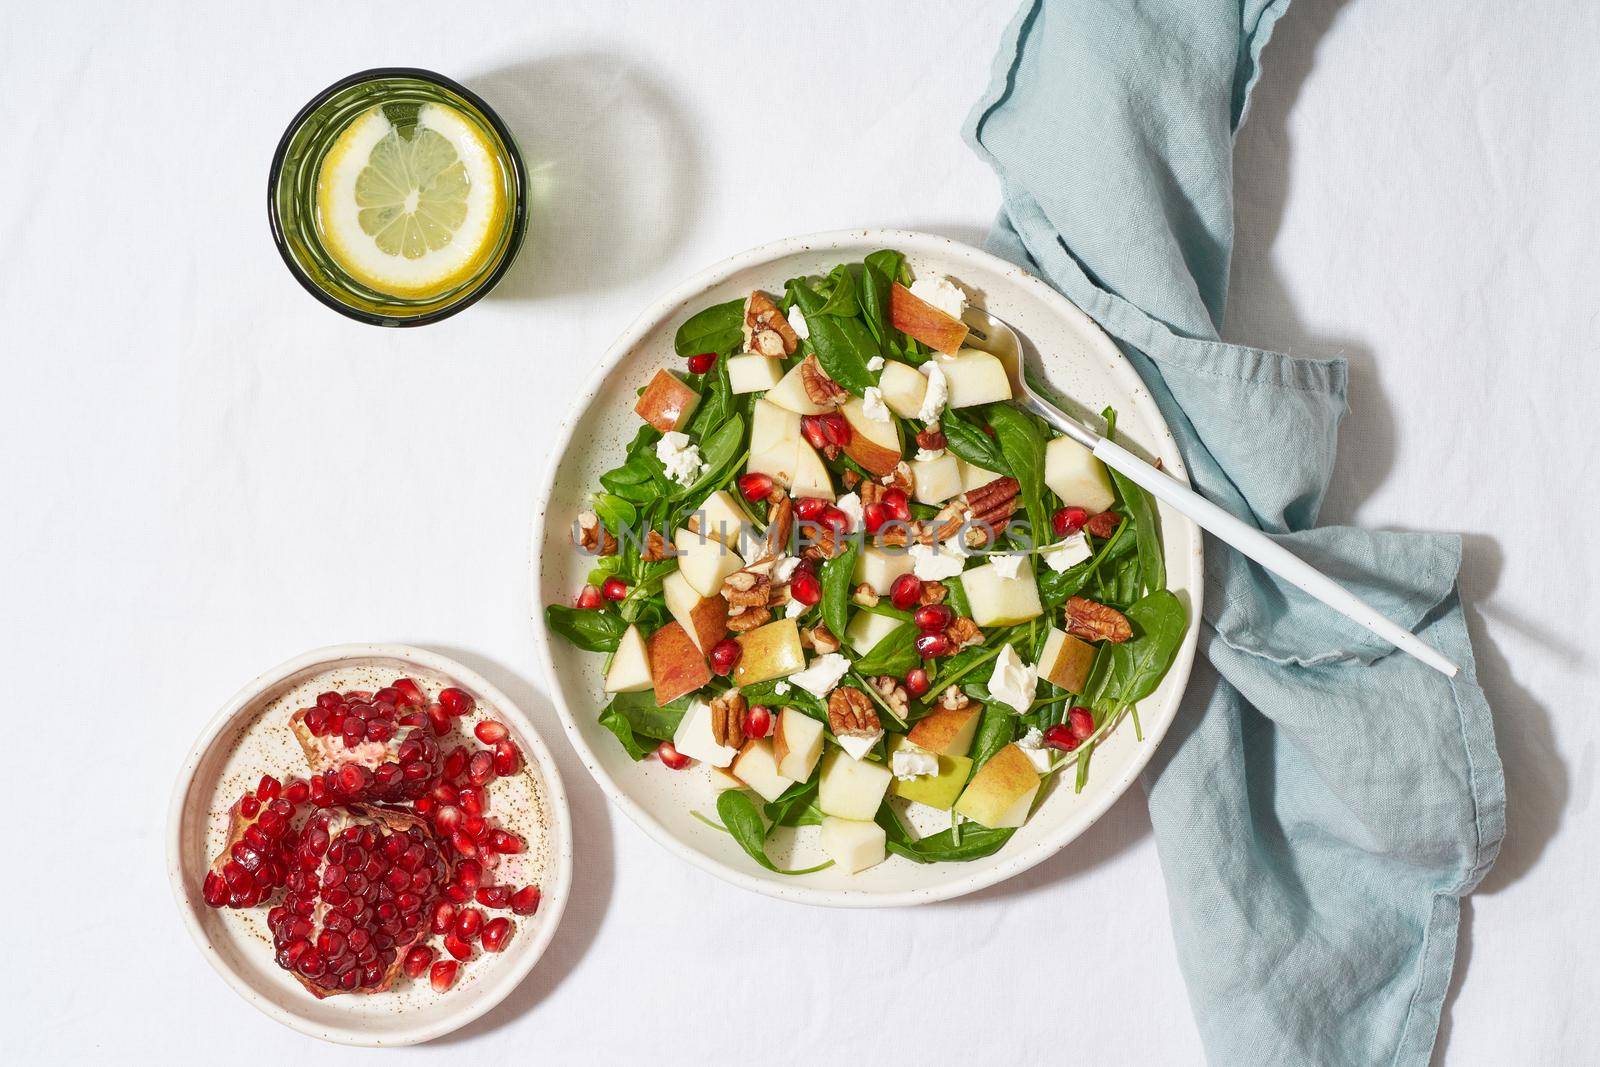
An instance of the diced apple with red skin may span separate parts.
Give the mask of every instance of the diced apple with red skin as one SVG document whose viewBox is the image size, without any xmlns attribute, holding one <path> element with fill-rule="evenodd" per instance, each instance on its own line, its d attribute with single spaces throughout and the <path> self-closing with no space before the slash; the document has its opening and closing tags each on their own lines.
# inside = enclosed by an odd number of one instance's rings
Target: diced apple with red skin
<svg viewBox="0 0 1600 1067">
<path fill-rule="evenodd" d="M 805 665 L 805 656 L 795 619 L 784 618 L 762 625 L 735 637 L 742 651 L 733 672 L 733 680 L 736 685 L 751 685 L 764 681 L 786 677 L 803 669 Z"/>
<path fill-rule="evenodd" d="M 680 697 L 699 689 L 711 680 L 712 674 L 705 657 L 680 624 L 675 621 L 666 624 L 651 635 L 647 646 L 657 706 L 663 706 Z"/>
<path fill-rule="evenodd" d="M 953 359 L 942 361 L 940 367 L 947 381 L 949 408 L 962 408 L 1012 399 L 1009 377 L 999 359 L 990 353 L 969 348 L 960 351 Z"/>
<path fill-rule="evenodd" d="M 965 756 L 970 751 L 981 714 L 981 706 L 970 702 L 965 708 L 953 709 L 938 707 L 913 725 L 906 739 L 922 750 L 943 756 Z"/>
<path fill-rule="evenodd" d="M 629 625 L 620 640 L 605 679 L 604 688 L 607 693 L 640 692 L 652 687 L 653 682 L 646 645 L 636 625 Z"/>
<path fill-rule="evenodd" d="M 661 432 L 680 431 L 688 424 L 700 400 L 700 395 L 667 370 L 659 370 L 640 396 L 635 408 L 636 413 L 648 423 Z"/>
<path fill-rule="evenodd" d="M 1038 667 L 1040 677 L 1073 693 L 1083 693 L 1096 653 L 1095 647 L 1052 626 L 1040 655 Z"/>
<path fill-rule="evenodd" d="M 843 447 L 845 454 L 876 477 L 883 477 L 893 473 L 901 458 L 901 447 L 897 423 L 891 418 L 886 421 L 874 420 L 867 416 L 862 399 L 852 397 L 843 406 L 841 410 L 851 429 L 850 439 Z"/>
<path fill-rule="evenodd" d="M 807 781 L 821 755 L 823 744 L 823 723 L 794 708 L 783 708 L 778 716 L 773 736 L 774 756 L 779 773 L 795 781 Z"/>
<path fill-rule="evenodd" d="M 974 775 L 955 805 L 956 812 L 989 829 L 1020 827 L 1025 822 L 1041 784 L 1040 776 L 1026 754 L 1015 744 L 1010 744 L 994 754 Z"/>
<path fill-rule="evenodd" d="M 694 643 L 702 650 L 708 650 L 727 634 L 727 601 L 719 595 L 703 596 L 677 571 L 668 574 L 663 581 L 663 596 L 669 612 Z"/>
<path fill-rule="evenodd" d="M 890 321 L 895 328 L 941 353 L 952 354 L 958 352 L 968 336 L 968 327 L 959 319 L 951 316 L 911 293 L 909 289 L 897 282 L 891 285 L 889 303 Z"/>
</svg>

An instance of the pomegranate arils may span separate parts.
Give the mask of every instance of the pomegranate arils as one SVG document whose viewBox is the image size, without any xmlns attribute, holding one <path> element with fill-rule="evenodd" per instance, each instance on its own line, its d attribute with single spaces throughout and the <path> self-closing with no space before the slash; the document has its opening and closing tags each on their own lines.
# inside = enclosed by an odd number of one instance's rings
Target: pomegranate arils
<svg viewBox="0 0 1600 1067">
<path fill-rule="evenodd" d="M 1067 536 L 1077 532 L 1083 527 L 1090 517 L 1087 509 L 1076 506 L 1067 506 L 1059 509 L 1052 515 L 1051 523 L 1054 533 L 1058 536 Z"/>
<path fill-rule="evenodd" d="M 255 796 L 247 794 L 239 801 L 239 812 L 242 817 L 247 818 L 254 818 L 258 813 L 260 809 L 260 803 Z"/>
<path fill-rule="evenodd" d="M 486 952 L 499 952 L 503 950 L 513 931 L 513 925 L 508 918 L 501 916 L 490 920 L 484 925 L 479 939 Z"/>
<path fill-rule="evenodd" d="M 414 707 L 422 707 L 426 701 L 417 683 L 409 678 L 400 678 L 393 683 L 392 688 L 399 695 L 396 703 Z"/>
<path fill-rule="evenodd" d="M 430 985 L 436 992 L 443 992 L 448 990 L 455 980 L 458 972 L 459 964 L 453 960 L 443 960 L 433 964 L 430 970 Z"/>
<path fill-rule="evenodd" d="M 506 739 L 496 743 L 494 747 L 494 769 L 497 776 L 506 777 L 513 775 L 520 769 L 521 763 L 520 751 L 512 741 Z"/>
<path fill-rule="evenodd" d="M 484 916 L 482 912 L 475 908 L 465 908 L 458 914 L 454 927 L 455 934 L 464 940 L 469 942 L 476 937 L 483 923 Z"/>
<path fill-rule="evenodd" d="M 907 673 L 904 679 L 904 684 L 908 694 L 914 697 L 922 697 L 929 691 L 931 684 L 929 676 L 925 669 L 919 667 L 913 669 Z"/>
<path fill-rule="evenodd" d="M 909 521 L 911 517 L 910 502 L 905 490 L 897 487 L 890 487 L 884 491 L 881 502 L 888 512 L 891 519 L 903 522 Z"/>
<path fill-rule="evenodd" d="M 489 908 L 503 909 L 507 907 L 511 899 L 513 891 L 510 886 L 481 886 L 476 893 L 476 899 L 479 904 Z"/>
<path fill-rule="evenodd" d="M 464 961 L 470 958 L 473 950 L 470 944 L 455 933 L 451 932 L 445 935 L 443 942 L 445 950 L 455 959 Z"/>
<path fill-rule="evenodd" d="M 226 881 L 215 871 L 211 871 L 206 874 L 203 886 L 203 896 L 207 905 L 213 907 L 220 907 L 227 902 L 229 890 Z"/>
<path fill-rule="evenodd" d="M 814 415 L 803 416 L 801 423 L 801 431 L 807 442 L 814 448 L 820 450 L 826 447 L 828 443 L 826 432 L 818 416 Z"/>
<path fill-rule="evenodd" d="M 1055 724 L 1043 730 L 1043 744 L 1048 747 L 1065 752 L 1072 752 L 1080 745 L 1080 740 L 1074 736 L 1069 726 L 1065 724 Z"/>
<path fill-rule="evenodd" d="M 863 512 L 863 526 L 868 533 L 876 534 L 890 518 L 890 513 L 884 504 L 880 502 L 865 505 Z"/>
<path fill-rule="evenodd" d="M 913 613 L 913 620 L 921 632 L 943 632 L 955 619 L 954 611 L 947 605 L 939 604 L 921 606 Z"/>
<path fill-rule="evenodd" d="M 739 478 L 738 485 L 741 495 L 749 502 L 753 504 L 766 500 L 771 493 L 774 483 L 772 476 L 759 472 L 749 472 Z"/>
<path fill-rule="evenodd" d="M 932 658 L 948 654 L 951 650 L 951 643 L 944 633 L 935 632 L 933 633 L 921 633 L 914 640 L 914 647 L 919 657 L 925 659 Z"/>
<path fill-rule="evenodd" d="M 891 601 L 898 610 L 910 610 L 918 604 L 923 590 L 923 581 L 914 574 L 903 574 L 893 581 L 890 592 Z"/>
<path fill-rule="evenodd" d="M 290 778 L 284 787 L 283 798 L 291 804 L 297 806 L 304 803 L 310 798 L 311 792 L 310 785 L 306 780 L 299 778 Z"/>
<path fill-rule="evenodd" d="M 629 585 L 622 579 L 612 575 L 604 581 L 601 587 L 601 593 L 604 599 L 610 601 L 620 601 L 626 598 L 629 592 Z"/>
<path fill-rule="evenodd" d="M 592 585 L 585 585 L 578 595 L 575 601 L 575 606 L 580 609 L 588 610 L 600 608 L 605 601 L 600 588 Z"/>
<path fill-rule="evenodd" d="M 458 717 L 468 713 L 473 709 L 475 702 L 471 695 L 459 688 L 449 687 L 440 691 L 438 701 L 448 714 L 454 717 Z"/>
<path fill-rule="evenodd" d="M 435 951 L 430 947 L 419 945 L 410 949 L 406 955 L 402 967 L 405 974 L 412 979 L 420 978 L 423 973 L 427 971 L 434 959 Z"/>
<path fill-rule="evenodd" d="M 793 511 L 797 517 L 807 520 L 815 520 L 829 505 L 829 501 L 823 498 L 809 497 L 801 497 L 793 501 Z"/>
<path fill-rule="evenodd" d="M 440 934 L 447 932 L 453 927 L 456 910 L 455 904 L 448 900 L 440 900 L 435 905 L 430 918 L 430 928 L 433 933 Z"/>
<path fill-rule="evenodd" d="M 533 914 L 537 911 L 542 896 L 540 888 L 536 885 L 528 885 L 515 893 L 511 898 L 511 909 L 515 914 L 524 916 Z"/>
<path fill-rule="evenodd" d="M 526 845 L 522 838 L 515 834 L 499 829 L 492 829 L 489 834 L 489 846 L 493 852 L 504 854 L 519 854 L 525 851 Z"/>
<path fill-rule="evenodd" d="M 770 733 L 773 723 L 772 711 L 764 705 L 752 705 L 747 708 L 741 724 L 744 735 L 748 738 L 764 738 Z"/>
<path fill-rule="evenodd" d="M 820 602 L 822 595 L 822 590 L 819 578 L 814 573 L 797 571 L 790 580 L 790 593 L 793 598 L 807 606 L 813 606 Z"/>
<path fill-rule="evenodd" d="M 670 741 L 662 741 L 657 748 L 656 753 L 662 764 L 673 770 L 681 770 L 688 766 L 691 758 L 680 753 Z"/>
<path fill-rule="evenodd" d="M 1093 734 L 1095 728 L 1093 716 L 1091 710 L 1082 706 L 1074 706 L 1069 709 L 1067 724 L 1073 736 L 1081 742 Z"/>
<path fill-rule="evenodd" d="M 709 654 L 710 666 L 714 673 L 720 676 L 727 676 L 734 668 L 742 654 L 743 648 L 737 641 L 731 638 L 727 638 L 714 645 Z"/>
<path fill-rule="evenodd" d="M 486 720 L 478 723 L 474 729 L 474 734 L 480 742 L 486 745 L 491 745 L 508 737 L 510 733 L 503 724 L 492 720 Z"/>
<path fill-rule="evenodd" d="M 480 789 L 473 787 L 464 787 L 458 791 L 458 802 L 464 813 L 470 816 L 483 816 L 486 807 L 483 793 Z"/>
<path fill-rule="evenodd" d="M 484 785 L 494 777 L 493 754 L 488 751 L 480 751 L 473 754 L 468 763 L 467 776 L 470 783 L 475 787 Z"/>
<path fill-rule="evenodd" d="M 281 790 L 281 783 L 274 777 L 270 775 L 263 775 L 256 789 L 256 796 L 262 801 L 271 801 L 279 795 Z"/>
</svg>

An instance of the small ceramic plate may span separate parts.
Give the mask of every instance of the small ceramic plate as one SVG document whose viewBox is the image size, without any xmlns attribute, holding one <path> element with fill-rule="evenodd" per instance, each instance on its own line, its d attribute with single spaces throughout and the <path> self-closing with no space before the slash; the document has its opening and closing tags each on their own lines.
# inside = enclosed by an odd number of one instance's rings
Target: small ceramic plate
<svg viewBox="0 0 1600 1067">
<path fill-rule="evenodd" d="M 473 671 L 439 654 L 403 645 L 347 645 L 314 650 L 274 668 L 249 683 L 221 709 L 189 753 L 173 796 L 168 825 L 168 872 L 183 920 L 205 957 L 234 990 L 268 1016 L 300 1032 L 332 1042 L 370 1047 L 426 1042 L 461 1027 L 493 1008 L 528 974 L 547 947 L 562 916 L 571 883 L 571 821 L 559 774 L 546 746 L 526 716 L 504 694 Z M 200 891 L 207 868 L 225 840 L 228 808 L 266 772 L 283 779 L 309 774 L 304 755 L 285 724 L 290 714 L 326 690 L 377 689 L 402 676 L 413 677 L 430 696 L 447 685 L 466 689 L 477 704 L 469 724 L 484 716 L 504 722 L 526 758 L 522 773 L 490 784 L 491 809 L 503 825 L 527 839 L 526 852 L 505 858 L 497 877 L 504 884 L 539 884 L 543 898 L 535 916 L 513 918 L 515 933 L 502 954 L 480 953 L 461 967 L 455 986 L 441 994 L 402 975 L 393 990 L 371 995 L 339 995 L 318 1001 L 275 963 L 265 907 L 242 910 L 209 908 Z"/>
<path fill-rule="evenodd" d="M 1197 526 L 1164 506 L 1159 511 L 1169 585 L 1189 608 L 1191 625 L 1174 663 L 1159 688 L 1138 706 L 1143 741 L 1126 721 L 1095 753 L 1087 784 L 1080 794 L 1058 774 L 1027 824 L 996 854 L 971 862 L 922 865 L 897 857 L 853 876 L 832 868 L 797 878 L 766 871 L 752 862 L 729 836 L 695 818 L 695 812 L 714 815 L 715 794 L 703 767 L 672 771 L 653 758 L 636 764 L 597 720 L 604 702 L 600 655 L 584 652 L 546 630 L 542 605 L 570 602 L 584 583 L 590 560 L 570 545 L 572 525 L 604 471 L 618 464 L 640 421 L 632 411 L 636 392 L 659 367 L 683 367 L 672 348 L 675 328 L 704 307 L 747 296 L 755 287 L 778 293 L 788 278 L 818 274 L 884 247 L 904 252 L 914 273 L 947 275 L 965 287 L 971 302 L 1009 321 L 1042 355 L 1047 383 L 1078 413 L 1117 408 L 1119 440 L 1163 462 L 1166 470 L 1186 478 L 1181 457 L 1162 417 L 1137 373 L 1094 322 L 1056 290 L 1009 262 L 945 238 L 907 231 L 865 230 L 794 237 L 753 249 L 706 270 L 658 300 L 613 344 L 557 436 L 552 464 L 536 505 L 533 541 L 535 630 L 551 693 L 569 736 L 591 774 L 617 805 L 668 850 L 737 885 L 784 899 L 836 906 L 899 906 L 955 897 L 1015 876 L 1063 848 L 1096 820 L 1135 780 L 1171 723 L 1192 666 L 1200 615 L 1202 539 Z M 813 827 L 775 832 L 768 851 L 781 867 L 802 868 L 823 861 Z M 906 813 L 920 834 L 946 829 L 949 816 L 918 805 Z"/>
</svg>

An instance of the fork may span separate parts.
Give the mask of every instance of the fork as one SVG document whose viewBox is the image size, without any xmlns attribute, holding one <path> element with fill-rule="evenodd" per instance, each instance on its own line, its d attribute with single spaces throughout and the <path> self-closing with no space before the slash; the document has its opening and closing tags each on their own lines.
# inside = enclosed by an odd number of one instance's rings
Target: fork
<svg viewBox="0 0 1600 1067">
<path fill-rule="evenodd" d="M 1059 410 L 1028 383 L 1025 376 L 1026 354 L 1017 331 L 985 310 L 969 306 L 962 316 L 972 336 L 984 343 L 977 346 L 997 357 L 1006 370 L 1016 402 L 1092 452 L 1094 456 L 1225 543 L 1319 601 L 1449 678 L 1457 675 L 1459 668 L 1445 656 L 1251 525 L 1199 495 L 1176 478 L 1148 464 L 1115 442 Z"/>
</svg>

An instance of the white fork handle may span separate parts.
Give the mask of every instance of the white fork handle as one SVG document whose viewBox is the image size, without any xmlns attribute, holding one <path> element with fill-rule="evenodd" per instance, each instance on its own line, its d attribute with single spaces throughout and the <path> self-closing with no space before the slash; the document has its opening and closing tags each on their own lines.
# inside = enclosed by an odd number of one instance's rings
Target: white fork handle
<svg viewBox="0 0 1600 1067">
<path fill-rule="evenodd" d="M 1460 668 L 1428 644 L 1394 622 L 1257 529 L 1232 515 L 1103 436 L 1092 445 L 1095 456 L 1229 545 L 1323 603 L 1446 676 L 1454 677 Z"/>
</svg>

